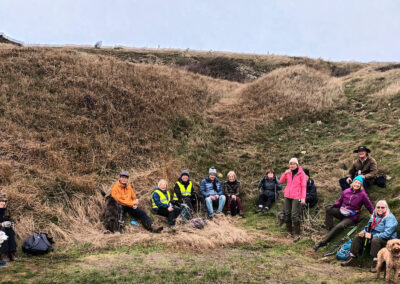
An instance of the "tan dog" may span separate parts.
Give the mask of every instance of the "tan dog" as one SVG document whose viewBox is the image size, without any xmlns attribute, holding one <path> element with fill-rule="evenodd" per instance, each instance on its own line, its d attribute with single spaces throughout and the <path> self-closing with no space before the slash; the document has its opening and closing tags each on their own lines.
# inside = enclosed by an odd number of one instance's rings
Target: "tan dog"
<svg viewBox="0 0 400 284">
<path fill-rule="evenodd" d="M 383 269 L 383 263 L 386 262 L 385 279 L 388 284 L 390 280 L 390 273 L 393 268 L 394 272 L 394 283 L 398 283 L 399 274 L 400 270 L 400 239 L 394 239 L 388 241 L 386 247 L 381 249 L 378 253 L 378 261 L 376 269 L 377 269 L 377 278 L 379 278 L 380 273 Z"/>
</svg>

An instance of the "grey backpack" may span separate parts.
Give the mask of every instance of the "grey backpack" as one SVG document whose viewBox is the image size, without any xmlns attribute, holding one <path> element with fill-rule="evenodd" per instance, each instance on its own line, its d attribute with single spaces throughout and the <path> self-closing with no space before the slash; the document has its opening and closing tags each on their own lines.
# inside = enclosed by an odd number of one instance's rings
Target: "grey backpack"
<svg viewBox="0 0 400 284">
<path fill-rule="evenodd" d="M 41 233 L 35 233 L 31 235 L 30 235 L 24 243 L 23 242 L 22 248 L 23 252 L 34 255 L 38 255 L 47 253 L 52 250 L 52 246 L 53 242 L 52 238 L 49 238 L 47 234 Z"/>
</svg>

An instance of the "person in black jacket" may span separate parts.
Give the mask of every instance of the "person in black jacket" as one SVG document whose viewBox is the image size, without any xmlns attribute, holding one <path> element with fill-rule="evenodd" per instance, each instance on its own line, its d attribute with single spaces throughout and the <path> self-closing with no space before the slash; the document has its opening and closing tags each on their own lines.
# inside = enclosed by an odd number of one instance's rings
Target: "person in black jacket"
<svg viewBox="0 0 400 284">
<path fill-rule="evenodd" d="M 4 232 L 9 238 L 3 242 L 0 246 L 0 261 L 5 262 L 12 261 L 16 260 L 16 248 L 15 233 L 13 227 L 14 225 L 9 215 L 8 216 L 7 203 L 8 202 L 7 195 L 4 193 L 0 192 L 0 230 Z"/>
<path fill-rule="evenodd" d="M 228 179 L 224 184 L 223 189 L 224 187 L 225 194 L 227 197 L 227 214 L 233 216 L 237 213 L 233 211 L 233 207 L 237 206 L 237 208 L 239 211 L 239 215 L 243 217 L 244 215 L 242 204 L 242 202 L 239 196 L 240 192 L 240 181 L 238 180 L 234 171 L 230 171 L 227 175 Z"/>
<path fill-rule="evenodd" d="M 302 209 L 300 210 L 304 210 L 304 208 L 310 208 L 314 207 L 317 203 L 318 202 L 317 193 L 317 189 L 315 185 L 314 181 L 311 177 L 310 179 L 310 174 L 308 169 L 304 169 L 304 173 L 306 174 L 307 183 L 306 200 L 306 204 L 300 208 Z M 279 215 L 279 219 L 277 225 L 280 226 L 284 223 L 284 209 L 283 207 Z M 302 216 L 302 212 L 300 212 L 300 216 Z"/>
<path fill-rule="evenodd" d="M 282 186 L 279 180 L 274 174 L 274 173 L 273 169 L 268 169 L 267 171 L 267 175 L 262 178 L 259 183 L 258 187 L 261 191 L 261 194 L 259 196 L 259 203 L 258 208 L 255 212 L 267 212 L 278 197 L 278 191 L 282 190 Z"/>
<path fill-rule="evenodd" d="M 204 199 L 196 194 L 193 183 L 190 179 L 189 171 L 183 170 L 174 187 L 174 193 L 173 200 L 174 204 L 179 205 L 183 203 L 187 205 L 192 210 L 200 211 L 200 208 L 205 208 Z"/>
</svg>

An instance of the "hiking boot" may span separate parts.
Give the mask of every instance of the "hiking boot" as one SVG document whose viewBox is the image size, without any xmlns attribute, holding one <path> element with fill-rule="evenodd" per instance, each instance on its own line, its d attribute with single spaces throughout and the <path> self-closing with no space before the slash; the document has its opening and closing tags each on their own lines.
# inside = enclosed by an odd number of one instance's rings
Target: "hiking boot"
<svg viewBox="0 0 400 284">
<path fill-rule="evenodd" d="M 327 243 L 323 241 L 319 241 L 321 242 L 317 242 L 314 246 L 313 248 L 314 250 L 315 251 L 316 251 L 320 248 L 327 245 Z"/>
<path fill-rule="evenodd" d="M 370 271 L 373 273 L 376 273 L 377 271 L 376 267 L 377 265 L 377 260 L 373 260 Z"/>
<path fill-rule="evenodd" d="M 301 238 L 301 228 L 300 223 L 295 223 L 294 226 L 294 238 L 293 242 L 295 242 L 295 243 L 299 241 Z"/>
<path fill-rule="evenodd" d="M 13 253 L 9 253 L 9 257 L 10 261 L 16 261 L 18 259 L 15 252 Z"/>
<path fill-rule="evenodd" d="M 286 228 L 288 232 L 288 236 L 286 237 L 291 237 L 289 238 L 293 237 L 293 231 L 291 219 L 290 221 L 286 221 Z"/>
<path fill-rule="evenodd" d="M 3 253 L 1 253 L 0 256 L 0 260 L 1 262 L 5 262 L 5 263 L 10 261 L 10 259 L 7 254 Z"/>
<path fill-rule="evenodd" d="M 352 266 L 356 264 L 357 260 L 358 259 L 354 256 L 350 256 L 347 260 L 341 263 L 341 266 Z"/>
<path fill-rule="evenodd" d="M 150 229 L 151 232 L 155 233 L 159 233 L 163 230 L 163 226 L 161 226 L 155 227 L 153 224 Z"/>
<path fill-rule="evenodd" d="M 244 217 L 244 213 L 242 209 L 241 211 L 240 209 L 239 214 L 241 217 Z"/>
</svg>

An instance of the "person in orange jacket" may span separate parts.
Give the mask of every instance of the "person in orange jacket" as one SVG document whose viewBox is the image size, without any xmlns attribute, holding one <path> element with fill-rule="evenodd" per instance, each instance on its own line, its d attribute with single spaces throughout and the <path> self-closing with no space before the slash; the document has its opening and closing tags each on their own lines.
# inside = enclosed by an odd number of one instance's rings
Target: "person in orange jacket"
<svg viewBox="0 0 400 284">
<path fill-rule="evenodd" d="M 138 201 L 132 187 L 128 182 L 129 178 L 129 174 L 125 172 L 122 172 L 118 181 L 114 185 L 111 190 L 111 195 L 118 203 L 119 210 L 122 210 L 122 216 L 127 212 L 134 218 L 139 220 L 143 224 L 144 228 L 152 232 L 158 233 L 162 231 L 164 227 L 154 227 L 152 221 L 145 211 L 139 208 L 138 207 Z"/>
</svg>

